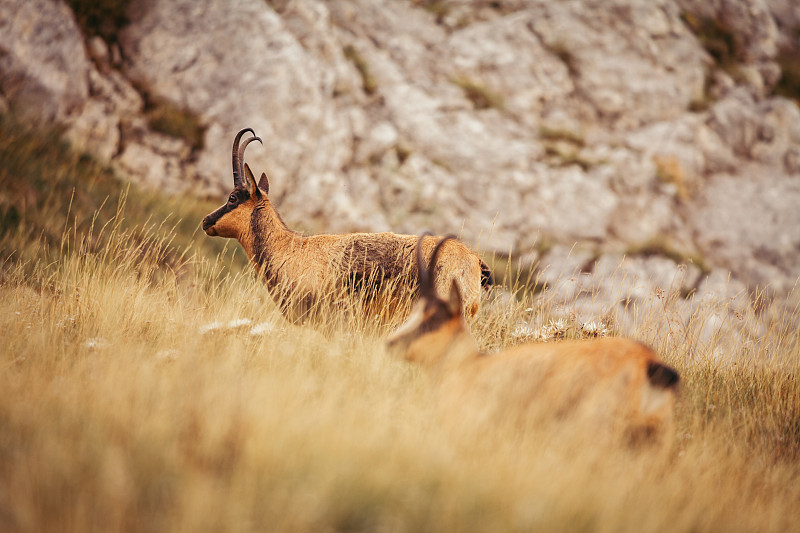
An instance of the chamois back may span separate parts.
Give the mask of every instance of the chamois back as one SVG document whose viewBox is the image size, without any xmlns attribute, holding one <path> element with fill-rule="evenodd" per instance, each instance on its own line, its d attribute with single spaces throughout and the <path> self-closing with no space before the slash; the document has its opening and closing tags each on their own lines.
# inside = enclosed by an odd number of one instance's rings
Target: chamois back
<svg viewBox="0 0 800 533">
<path fill-rule="evenodd" d="M 516 423 L 531 423 L 535 421 L 573 419 L 583 424 L 618 432 L 637 438 L 661 433 L 671 427 L 679 378 L 677 372 L 661 362 L 653 351 L 639 342 L 621 338 L 600 339 L 522 344 L 491 355 L 477 355 L 470 364 L 463 364 L 447 376 L 442 376 L 443 385 L 451 396 L 451 400 L 469 402 L 480 397 L 484 413 L 491 418 L 511 417 Z"/>
</svg>

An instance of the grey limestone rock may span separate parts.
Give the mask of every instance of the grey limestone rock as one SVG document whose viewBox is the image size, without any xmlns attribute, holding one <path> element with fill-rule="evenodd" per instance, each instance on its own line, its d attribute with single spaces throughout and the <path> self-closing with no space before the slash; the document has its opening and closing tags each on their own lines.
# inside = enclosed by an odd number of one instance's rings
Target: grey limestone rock
<svg viewBox="0 0 800 533">
<path fill-rule="evenodd" d="M 0 0 L 0 111 L 13 110 L 39 121 L 62 124 L 72 145 L 111 165 L 123 177 L 155 188 L 222 198 L 231 184 L 229 152 L 232 137 L 240 128 L 252 126 L 265 143 L 248 148 L 247 159 L 254 171 L 269 175 L 271 198 L 291 227 L 314 232 L 379 231 L 456 233 L 488 254 L 526 254 L 543 238 L 553 250 L 536 256 L 539 273 L 561 297 L 576 298 L 598 313 L 631 300 L 641 309 L 659 310 L 656 287 L 683 296 L 719 285 L 701 280 L 727 274 L 748 290 L 769 285 L 777 294 L 789 290 L 800 276 L 800 115 L 797 102 L 771 94 L 780 74 L 780 52 L 795 46 L 800 10 L 784 0 L 614 0 L 610 1 L 446 0 L 438 14 L 414 3 L 389 0 L 244 2 L 238 1 L 147 0 L 133 3 L 129 22 L 112 46 L 95 36 L 85 42 L 64 0 Z M 157 100 L 190 112 L 204 132 L 200 146 L 153 131 L 147 120 L 148 105 Z M 710 21 L 736 37 L 729 64 L 721 65 L 690 19 Z M 687 299 L 678 315 L 684 322 L 705 298 Z M 613 295 L 613 273 L 639 281 L 617 285 L 627 296 Z M 580 250 L 579 270 L 557 250 Z M 631 256 L 627 252 L 649 246 L 661 255 Z M 678 257 L 698 257 L 703 267 L 678 261 Z M 669 280 L 683 272 L 679 287 Z"/>
</svg>

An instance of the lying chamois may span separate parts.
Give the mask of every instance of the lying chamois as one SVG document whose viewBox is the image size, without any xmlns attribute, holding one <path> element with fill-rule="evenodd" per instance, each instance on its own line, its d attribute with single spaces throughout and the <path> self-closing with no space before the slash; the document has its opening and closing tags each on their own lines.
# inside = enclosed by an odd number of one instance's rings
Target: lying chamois
<svg viewBox="0 0 800 533">
<path fill-rule="evenodd" d="M 269 183 L 265 172 L 257 183 L 248 165 L 244 163 L 245 148 L 253 141 L 261 141 L 249 127 L 238 132 L 233 142 L 232 157 L 234 187 L 229 196 L 227 203 L 203 219 L 202 228 L 209 235 L 236 239 L 242 246 L 286 317 L 292 320 L 304 320 L 323 300 L 364 289 L 384 300 L 378 302 L 379 309 L 392 309 L 402 298 L 409 299 L 416 293 L 416 265 L 413 258 L 417 244 L 415 236 L 390 233 L 357 233 L 341 235 L 303 235 L 288 228 L 268 199 Z M 482 286 L 492 285 L 492 278 L 488 267 L 477 254 L 458 241 L 448 241 L 448 245 L 440 251 L 441 257 L 433 284 L 445 295 L 452 280 L 463 288 L 463 314 L 471 318 L 477 313 Z M 429 258 L 435 245 L 435 238 L 429 237 L 420 243 L 423 255 Z M 254 134 L 239 146 L 240 140 L 247 131 Z"/>
<path fill-rule="evenodd" d="M 448 407 L 462 410 L 462 418 L 471 422 L 488 423 L 511 419 L 515 425 L 534 423 L 548 417 L 552 420 L 581 415 L 582 419 L 605 428 L 615 427 L 624 431 L 622 435 L 635 440 L 659 433 L 671 424 L 679 376 L 677 372 L 659 361 L 655 353 L 639 342 L 620 338 L 523 344 L 492 354 L 480 354 L 461 316 L 462 302 L 458 282 L 453 279 L 447 300 L 440 299 L 432 283 L 431 272 L 435 271 L 440 250 L 450 237 L 445 237 L 435 246 L 427 269 L 418 248 L 416 260 L 419 274 L 420 296 L 406 322 L 391 335 L 388 342 L 391 349 L 402 351 L 405 358 L 426 368 L 438 384 L 442 402 Z M 463 414 L 464 405 L 469 405 L 469 413 Z"/>
</svg>

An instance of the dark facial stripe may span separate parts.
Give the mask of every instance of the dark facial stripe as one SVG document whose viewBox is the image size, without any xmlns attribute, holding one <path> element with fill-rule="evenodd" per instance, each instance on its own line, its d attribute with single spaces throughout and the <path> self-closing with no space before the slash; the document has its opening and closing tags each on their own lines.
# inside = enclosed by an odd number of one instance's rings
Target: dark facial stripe
<svg viewBox="0 0 800 533">
<path fill-rule="evenodd" d="M 244 189 L 238 187 L 232 191 L 231 194 L 236 196 L 237 202 L 234 204 L 227 202 L 222 206 L 204 218 L 202 222 L 202 228 L 204 231 L 212 227 L 226 214 L 236 209 L 239 205 L 250 197 L 249 193 Z"/>
<path fill-rule="evenodd" d="M 205 217 L 202 222 L 202 228 L 204 231 L 212 227 L 226 214 L 236 207 L 229 206 L 229 203 L 224 205 Z"/>
</svg>

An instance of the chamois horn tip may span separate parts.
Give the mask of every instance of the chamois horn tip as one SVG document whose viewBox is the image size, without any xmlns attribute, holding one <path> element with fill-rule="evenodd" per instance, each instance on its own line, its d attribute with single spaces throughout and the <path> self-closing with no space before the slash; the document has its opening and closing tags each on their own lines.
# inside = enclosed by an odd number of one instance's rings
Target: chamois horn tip
<svg viewBox="0 0 800 533">
<path fill-rule="evenodd" d="M 238 162 L 239 166 L 238 170 L 238 174 L 243 181 L 245 175 L 244 170 L 244 154 L 247 147 L 252 141 L 257 141 L 263 145 L 263 140 L 259 137 L 254 135 L 253 137 L 249 137 L 244 141 L 239 149 L 238 156 Z"/>
<path fill-rule="evenodd" d="M 422 253 L 423 243 L 425 238 L 433 234 L 429 231 L 424 231 L 418 238 L 416 249 L 416 262 L 419 280 L 420 290 L 420 294 L 424 296 L 429 292 L 429 288 L 430 282 L 427 268 L 424 262 Z"/>
<path fill-rule="evenodd" d="M 431 256 L 429 265 L 425 266 L 422 255 L 422 245 L 423 241 L 426 236 L 432 236 L 430 232 L 425 232 L 420 236 L 417 247 L 417 265 L 419 273 L 420 283 L 420 294 L 429 297 L 436 297 L 433 277 L 438 256 L 441 249 L 445 242 L 457 238 L 453 235 L 449 234 L 443 237 L 436 245 Z"/>
<path fill-rule="evenodd" d="M 242 171 L 241 158 L 239 149 L 239 145 L 241 138 L 245 133 L 250 132 L 255 136 L 255 133 L 253 129 L 248 127 L 243 129 L 238 132 L 234 139 L 232 150 L 232 160 L 233 172 L 234 186 L 238 186 L 242 184 Z"/>
</svg>

